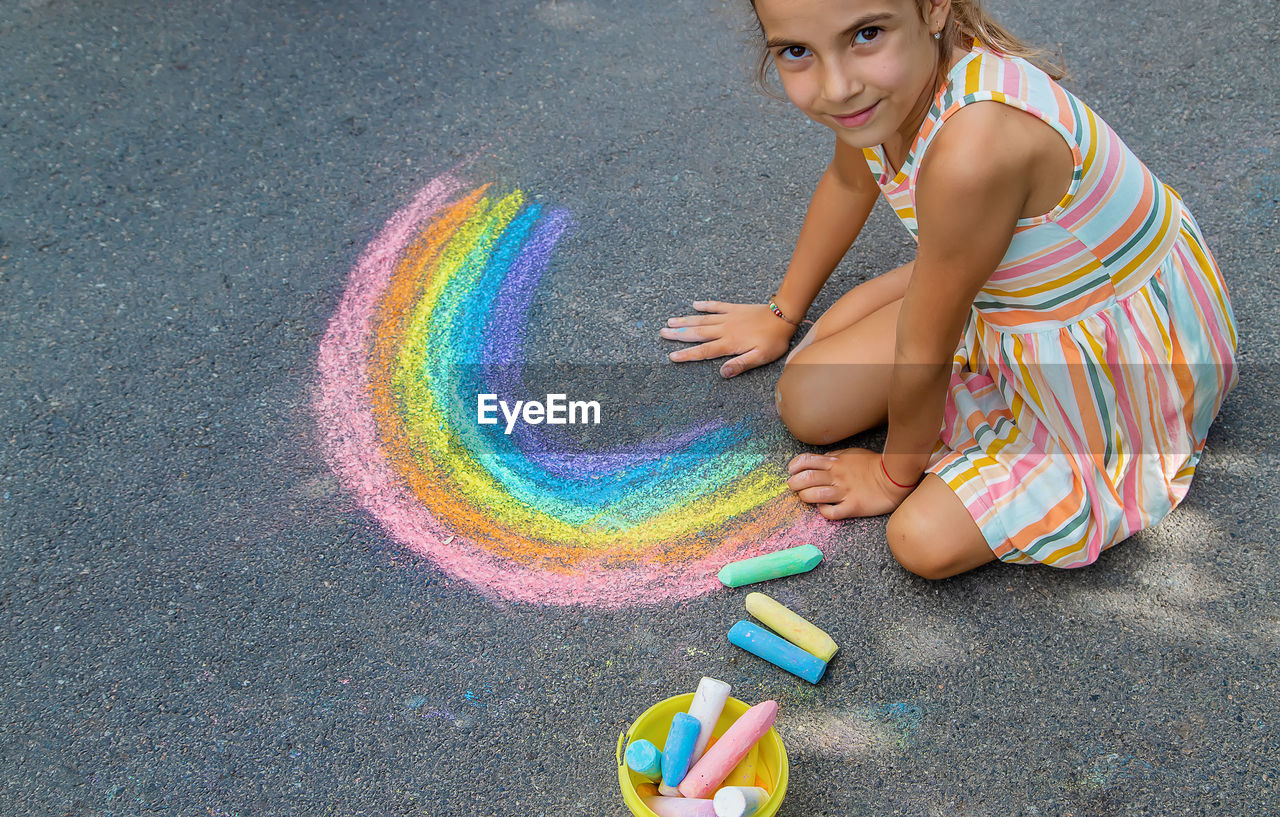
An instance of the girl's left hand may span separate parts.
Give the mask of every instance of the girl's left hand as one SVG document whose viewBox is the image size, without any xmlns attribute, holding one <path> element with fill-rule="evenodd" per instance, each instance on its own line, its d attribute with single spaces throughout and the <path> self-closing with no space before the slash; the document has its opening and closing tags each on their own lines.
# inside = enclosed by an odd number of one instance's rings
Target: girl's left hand
<svg viewBox="0 0 1280 817">
<path fill-rule="evenodd" d="M 797 326 L 777 317 L 766 304 L 737 304 L 712 301 L 694 301 L 693 306 L 703 314 L 669 319 L 660 332 L 661 338 L 698 344 L 671 352 L 668 358 L 675 362 L 703 360 L 733 355 L 720 368 L 721 377 L 728 378 L 776 360 L 784 355 Z"/>
<path fill-rule="evenodd" d="M 881 467 L 879 453 L 865 449 L 852 448 L 821 455 L 808 453 L 795 456 L 788 465 L 789 477 L 788 485 L 802 501 L 816 504 L 820 513 L 828 519 L 873 516 L 890 513 L 898 507 L 915 488 L 896 486 L 887 479 Z"/>
</svg>

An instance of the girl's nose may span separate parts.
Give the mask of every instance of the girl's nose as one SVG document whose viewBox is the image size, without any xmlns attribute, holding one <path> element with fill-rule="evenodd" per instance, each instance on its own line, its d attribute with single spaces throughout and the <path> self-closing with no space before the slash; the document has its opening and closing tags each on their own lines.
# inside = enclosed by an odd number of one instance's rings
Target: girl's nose
<svg viewBox="0 0 1280 817">
<path fill-rule="evenodd" d="M 840 61 L 833 61 L 828 63 L 824 73 L 823 86 L 823 94 L 828 102 L 838 105 L 847 101 L 857 95 L 861 88 L 861 84 L 856 78 L 855 73 Z"/>
</svg>

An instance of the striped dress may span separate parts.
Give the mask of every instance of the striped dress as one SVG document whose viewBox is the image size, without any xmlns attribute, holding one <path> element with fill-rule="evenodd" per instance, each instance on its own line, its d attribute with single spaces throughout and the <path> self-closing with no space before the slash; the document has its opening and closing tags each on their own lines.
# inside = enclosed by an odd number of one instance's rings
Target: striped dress
<svg viewBox="0 0 1280 817">
<path fill-rule="evenodd" d="M 964 105 L 979 101 L 1000 101 L 1038 117 L 1061 135 L 1072 151 L 1076 167 L 1067 194 L 1048 214 L 1019 220 L 1008 252 L 976 298 L 955 356 L 940 442 L 928 471 L 939 475 L 961 498 L 999 560 L 1076 567 L 1094 562 L 1103 550 L 1161 519 L 1186 496 L 1211 423 L 1235 379 L 1236 330 L 1224 282 L 1195 221 L 1175 192 L 1156 178 L 1096 114 L 1029 62 L 975 47 L 952 68 L 901 168 L 895 175 L 879 146 L 863 152 L 887 199 L 912 235 L 917 233 L 913 196 L 920 160 L 942 124 Z"/>
</svg>

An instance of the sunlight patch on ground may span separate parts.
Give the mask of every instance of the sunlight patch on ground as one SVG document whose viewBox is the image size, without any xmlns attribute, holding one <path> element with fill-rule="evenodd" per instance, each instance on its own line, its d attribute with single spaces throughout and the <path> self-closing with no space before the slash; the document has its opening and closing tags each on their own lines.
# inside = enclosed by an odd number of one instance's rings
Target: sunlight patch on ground
<svg viewBox="0 0 1280 817">
<path fill-rule="evenodd" d="M 875 757 L 904 750 L 914 743 L 916 732 L 923 718 L 923 711 L 917 706 L 907 702 L 895 702 L 884 704 L 872 704 L 826 711 L 800 710 L 792 713 L 779 725 L 790 753 L 821 755 L 843 758 Z"/>
</svg>

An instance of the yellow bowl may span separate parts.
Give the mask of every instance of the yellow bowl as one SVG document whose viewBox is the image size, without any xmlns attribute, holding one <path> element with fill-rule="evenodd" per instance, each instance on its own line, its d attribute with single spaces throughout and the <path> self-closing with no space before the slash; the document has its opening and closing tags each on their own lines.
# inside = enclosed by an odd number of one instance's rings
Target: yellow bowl
<svg viewBox="0 0 1280 817">
<path fill-rule="evenodd" d="M 680 712 L 687 712 L 695 694 L 688 693 L 666 699 L 652 706 L 637 718 L 626 731 L 620 734 L 617 749 L 618 776 L 624 801 L 635 817 L 656 817 L 653 811 L 645 806 L 635 787 L 648 781 L 630 770 L 624 759 L 625 748 L 634 740 L 647 739 L 660 749 L 664 746 L 673 717 Z M 757 784 L 771 793 L 770 797 L 752 817 L 773 817 L 781 806 L 788 782 L 788 762 L 785 749 L 776 729 L 770 728 L 758 743 Z M 711 735 L 718 739 L 750 706 L 742 701 L 730 696 Z"/>
</svg>

